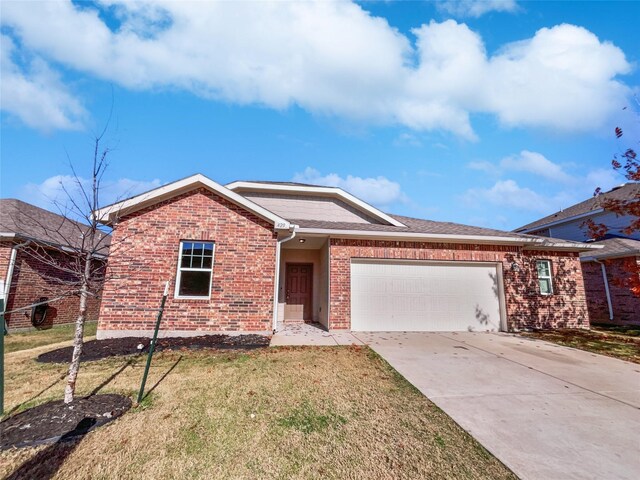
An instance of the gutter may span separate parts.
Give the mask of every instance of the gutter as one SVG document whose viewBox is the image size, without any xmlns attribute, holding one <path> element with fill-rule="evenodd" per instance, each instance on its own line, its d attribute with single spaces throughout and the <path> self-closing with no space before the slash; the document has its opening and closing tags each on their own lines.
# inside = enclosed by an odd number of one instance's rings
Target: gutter
<svg viewBox="0 0 640 480">
<path fill-rule="evenodd" d="M 596 263 L 600 264 L 607 301 L 609 314 L 609 320 L 614 320 L 614 314 L 611 297 L 607 275 L 606 266 L 603 262 L 599 260 L 594 257 L 584 257 L 583 261 L 592 261 Z"/>
<path fill-rule="evenodd" d="M 272 323 L 272 330 L 274 334 L 277 330 L 278 306 L 278 298 L 280 278 L 280 267 L 281 245 L 295 238 L 296 234 L 297 225 L 291 225 L 290 230 L 292 234 L 277 240 L 276 248 L 275 271 L 273 316 Z"/>
<path fill-rule="evenodd" d="M 370 239 L 372 236 L 379 240 L 399 240 L 440 241 L 448 243 L 467 243 L 471 242 L 476 243 L 521 245 L 528 244 L 539 244 L 542 240 L 534 237 L 530 238 L 526 238 L 474 235 L 435 234 L 412 232 L 405 232 L 372 230 L 368 231 L 364 230 L 345 230 L 313 228 L 296 228 L 298 234 L 306 234 L 327 235 L 333 237 Z"/>
</svg>

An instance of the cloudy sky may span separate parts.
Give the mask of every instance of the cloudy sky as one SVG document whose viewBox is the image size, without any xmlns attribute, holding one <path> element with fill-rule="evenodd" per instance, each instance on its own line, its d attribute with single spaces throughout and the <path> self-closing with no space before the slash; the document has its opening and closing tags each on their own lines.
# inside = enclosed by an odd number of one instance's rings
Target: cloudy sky
<svg viewBox="0 0 640 480">
<path fill-rule="evenodd" d="M 625 146 L 612 135 L 616 125 L 625 128 L 625 139 L 639 138 L 638 104 L 640 48 L 626 21 L 640 17 L 640 2 L 518 2 L 514 0 L 417 2 L 161 2 L 100 0 L 91 2 L 3 1 L 1 15 L 1 197 L 16 197 L 45 206 L 70 179 L 69 160 L 82 176 L 91 157 L 92 139 L 113 112 L 105 141 L 112 149 L 104 201 L 143 191 L 200 171 L 221 184 L 236 180 L 290 180 L 338 186 L 392 213 L 510 229 L 588 197 L 596 187 L 608 188 L 625 180 L 609 168 L 611 156 Z"/>
</svg>

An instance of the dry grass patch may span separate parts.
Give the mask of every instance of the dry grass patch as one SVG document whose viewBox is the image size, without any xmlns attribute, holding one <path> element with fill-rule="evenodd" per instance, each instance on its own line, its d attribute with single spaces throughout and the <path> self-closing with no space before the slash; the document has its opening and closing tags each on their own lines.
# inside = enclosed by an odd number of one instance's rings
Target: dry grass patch
<svg viewBox="0 0 640 480">
<path fill-rule="evenodd" d="M 55 478 L 130 478 L 142 475 L 147 478 L 376 478 L 515 478 L 513 474 L 369 349 L 356 347 L 264 349 L 248 353 L 192 352 L 162 352 L 156 356 L 148 384 L 150 388 L 169 371 L 143 403 L 118 420 L 91 433 L 75 445 L 56 448 L 42 447 L 0 453 L 0 477 L 9 475 L 33 458 L 56 467 Z M 28 401 L 30 405 L 62 396 L 63 382 L 55 380 L 66 370 L 62 365 L 35 364 L 32 356 L 13 354 L 8 357 L 7 402 L 9 408 Z M 141 379 L 144 358 L 110 359 L 82 364 L 78 389 L 87 394 L 102 385 L 101 392 L 133 394 Z M 46 388 L 35 400 L 31 397 Z"/>
<path fill-rule="evenodd" d="M 10 353 L 21 350 L 35 348 L 41 346 L 59 343 L 66 341 L 72 341 L 76 324 L 68 324 L 55 326 L 46 329 L 21 332 L 10 332 L 5 338 L 5 352 Z M 88 338 L 96 335 L 97 326 L 97 322 L 86 322 L 84 334 Z"/>
<path fill-rule="evenodd" d="M 611 332 L 606 330 L 600 329 L 583 330 L 577 329 L 559 329 L 557 330 L 541 331 L 522 333 L 522 335 L 556 343 L 562 345 L 580 349 L 594 353 L 605 355 L 640 364 L 640 337 L 633 334 L 623 334 L 616 331 Z"/>
</svg>

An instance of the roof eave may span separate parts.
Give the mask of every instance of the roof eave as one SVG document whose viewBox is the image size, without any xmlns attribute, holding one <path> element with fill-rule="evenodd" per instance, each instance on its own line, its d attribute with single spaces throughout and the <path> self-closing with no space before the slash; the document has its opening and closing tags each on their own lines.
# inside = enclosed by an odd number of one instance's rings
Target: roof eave
<svg viewBox="0 0 640 480">
<path fill-rule="evenodd" d="M 296 228 L 298 235 L 326 235 L 339 238 L 368 239 L 400 241 L 416 241 L 450 243 L 467 243 L 490 244 L 496 244 L 520 246 L 539 243 L 539 239 L 535 238 L 522 238 L 474 235 L 438 234 L 434 234 L 411 232 L 398 232 L 376 231 L 324 229 L 312 228 Z"/>
</svg>

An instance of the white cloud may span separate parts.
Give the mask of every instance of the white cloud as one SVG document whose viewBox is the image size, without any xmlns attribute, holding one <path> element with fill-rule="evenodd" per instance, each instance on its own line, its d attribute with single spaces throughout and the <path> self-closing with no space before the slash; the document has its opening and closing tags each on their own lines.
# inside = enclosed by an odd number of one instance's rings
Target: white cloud
<svg viewBox="0 0 640 480">
<path fill-rule="evenodd" d="M 421 147 L 422 145 L 420 138 L 415 135 L 410 133 L 405 132 L 400 134 L 394 139 L 393 144 L 400 147 L 405 146 L 417 147 Z"/>
<path fill-rule="evenodd" d="M 514 155 L 504 158 L 500 163 L 501 167 L 508 170 L 528 172 L 555 182 L 572 183 L 575 179 L 564 171 L 561 166 L 548 160 L 545 156 L 539 153 L 523 150 L 518 155 Z"/>
<path fill-rule="evenodd" d="M 439 11 L 444 12 L 457 17 L 479 17 L 491 11 L 506 12 L 516 12 L 519 8 L 515 0 L 440 0 L 436 2 L 436 7 Z"/>
<path fill-rule="evenodd" d="M 338 187 L 367 202 L 380 207 L 386 207 L 395 203 L 408 201 L 406 195 L 402 192 L 400 184 L 390 180 L 383 176 L 365 178 L 349 175 L 345 179 L 334 173 L 323 175 L 317 170 L 308 166 L 303 172 L 295 174 L 292 180 L 297 182 L 328 186 Z"/>
<path fill-rule="evenodd" d="M 551 205 L 547 198 L 526 187 L 521 187 L 513 180 L 500 180 L 494 184 L 491 188 L 486 189 L 478 188 L 470 189 L 464 194 L 463 199 L 467 204 L 477 206 L 485 203 L 519 210 L 532 211 L 543 213 L 548 211 Z"/>
<path fill-rule="evenodd" d="M 375 17 L 353 2 L 136 2 L 104 0 L 100 3 L 113 7 L 121 23 L 116 31 L 110 30 L 92 6 L 76 6 L 69 2 L 39 2 L 39 14 L 34 16 L 31 2 L 4 2 L 1 25 L 9 27 L 26 49 L 66 66 L 133 89 L 178 88 L 206 98 L 283 109 L 295 104 L 316 114 L 345 118 L 369 124 L 401 125 L 414 130 L 443 130 L 473 141 L 476 137 L 470 119 L 470 113 L 492 114 L 508 127 L 541 127 L 564 131 L 585 131 L 600 127 L 624 102 L 631 90 L 615 77 L 631 70 L 622 50 L 599 39 L 588 30 L 567 24 L 539 30 L 531 39 L 505 45 L 493 56 L 488 56 L 482 38 L 465 25 L 449 20 L 441 23 L 431 22 L 413 30 L 415 42 L 391 27 L 384 18 Z"/>
<path fill-rule="evenodd" d="M 601 188 L 602 192 L 607 191 L 614 187 L 622 184 L 627 181 L 620 173 L 611 168 L 603 168 L 594 170 L 588 173 L 583 183 L 585 194 L 593 194 L 596 188 Z"/>
<path fill-rule="evenodd" d="M 0 37 L 0 75 L 3 79 L 0 83 L 0 95 L 2 99 L 1 109 L 16 116 L 25 124 L 33 128 L 48 131 L 55 129 L 70 130 L 81 128 L 83 119 L 86 113 L 80 102 L 72 96 L 62 83 L 57 73 L 51 70 L 47 63 L 37 56 L 28 61 L 26 66 L 22 67 L 13 61 L 13 57 L 16 53 L 16 47 L 11 38 L 3 34 Z"/>
<path fill-rule="evenodd" d="M 29 183 L 22 187 L 19 196 L 25 201 L 56 212 L 61 208 L 73 208 L 70 198 L 83 209 L 87 202 L 82 202 L 82 191 L 75 177 L 68 175 L 56 175 L 46 179 L 39 184 Z M 100 206 L 105 206 L 128 197 L 142 193 L 161 186 L 159 178 L 148 181 L 122 178 L 115 181 L 103 183 L 100 192 Z M 79 180 L 86 192 L 90 192 L 91 186 L 89 179 L 81 178 Z"/>
</svg>

